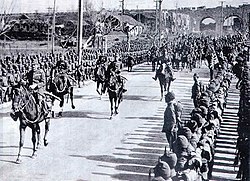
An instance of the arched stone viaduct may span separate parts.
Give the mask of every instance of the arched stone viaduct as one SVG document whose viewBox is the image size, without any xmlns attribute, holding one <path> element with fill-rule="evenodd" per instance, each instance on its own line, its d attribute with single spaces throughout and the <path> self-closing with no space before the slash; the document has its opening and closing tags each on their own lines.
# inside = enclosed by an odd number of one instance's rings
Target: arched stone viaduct
<svg viewBox="0 0 250 181">
<path fill-rule="evenodd" d="M 207 18 L 211 18 L 216 21 L 216 32 L 219 33 L 223 28 L 224 21 L 228 18 L 234 16 L 238 17 L 241 21 L 243 26 L 243 30 L 245 31 L 249 31 L 250 21 L 250 5 L 241 5 L 243 6 L 235 7 L 228 6 L 221 8 L 223 7 L 209 8 L 202 8 L 192 9 L 186 8 L 175 10 L 175 12 L 187 14 L 190 16 L 190 31 L 200 31 L 200 25 L 203 20 Z"/>
<path fill-rule="evenodd" d="M 201 31 L 200 26 L 202 21 L 207 18 L 211 18 L 216 21 L 216 33 L 220 35 L 221 29 L 223 32 L 223 25 L 225 20 L 230 17 L 235 16 L 239 18 L 242 24 L 243 31 L 250 31 L 250 4 L 245 4 L 238 7 L 226 6 L 222 8 L 221 6 L 213 8 L 197 7 L 199 8 L 181 8 L 172 10 L 168 10 L 164 9 L 162 11 L 163 14 L 170 14 L 171 12 L 176 13 L 186 14 L 189 15 L 189 34 L 190 32 Z M 145 10 L 147 9 L 143 10 L 130 10 L 129 13 L 130 14 L 135 17 L 138 21 L 140 21 L 138 18 L 139 14 L 143 15 L 147 15 L 151 16 L 155 18 L 155 9 Z M 151 19 L 148 21 L 155 21 L 155 19 Z"/>
</svg>

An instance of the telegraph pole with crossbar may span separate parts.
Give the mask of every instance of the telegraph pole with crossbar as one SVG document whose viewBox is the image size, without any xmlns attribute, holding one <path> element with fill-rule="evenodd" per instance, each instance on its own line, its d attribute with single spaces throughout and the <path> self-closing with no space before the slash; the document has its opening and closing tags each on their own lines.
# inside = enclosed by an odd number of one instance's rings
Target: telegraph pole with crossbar
<svg viewBox="0 0 250 181">
<path fill-rule="evenodd" d="M 160 48 L 161 45 L 161 17 L 162 11 L 161 7 L 162 3 L 163 0 L 155 0 L 156 4 L 156 34 L 158 34 L 158 44 Z"/>
</svg>

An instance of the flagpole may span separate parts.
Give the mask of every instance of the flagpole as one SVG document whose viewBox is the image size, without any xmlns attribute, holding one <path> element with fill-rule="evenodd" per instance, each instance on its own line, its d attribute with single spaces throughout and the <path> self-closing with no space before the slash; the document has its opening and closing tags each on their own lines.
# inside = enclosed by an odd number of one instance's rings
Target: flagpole
<svg viewBox="0 0 250 181">
<path fill-rule="evenodd" d="M 54 54 L 54 50 L 55 38 L 55 12 L 56 0 L 54 0 L 53 15 L 53 21 L 52 25 L 53 23 L 52 28 L 52 54 Z"/>
<path fill-rule="evenodd" d="M 77 45 L 78 61 L 79 66 L 82 60 L 82 40 L 83 26 L 83 22 L 82 24 L 83 18 L 83 4 L 82 0 L 79 0 L 78 13 L 78 24 L 77 39 Z"/>
</svg>

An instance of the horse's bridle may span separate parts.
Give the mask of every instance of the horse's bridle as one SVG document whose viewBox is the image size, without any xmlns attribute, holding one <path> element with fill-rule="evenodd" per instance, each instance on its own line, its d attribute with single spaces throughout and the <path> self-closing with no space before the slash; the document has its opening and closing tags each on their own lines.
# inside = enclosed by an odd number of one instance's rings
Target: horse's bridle
<svg viewBox="0 0 250 181">
<path fill-rule="evenodd" d="M 118 89 L 112 89 L 109 84 L 108 88 L 111 92 L 115 92 L 121 88 L 121 85 L 116 88 Z M 118 82 L 117 77 L 116 78 L 116 82 Z"/>
<path fill-rule="evenodd" d="M 56 87 L 56 91 L 59 93 L 60 93 L 64 92 L 67 86 L 68 77 L 62 74 L 60 74 L 54 78 L 52 82 L 55 86 Z M 66 77 L 66 83 L 62 90 L 59 90 L 56 84 L 55 79 L 58 78 L 59 80 L 59 76 L 63 76 Z"/>
<path fill-rule="evenodd" d="M 34 97 L 29 93 L 28 92 L 27 90 L 23 88 L 23 92 L 24 91 L 27 93 L 28 99 L 26 103 L 23 104 L 25 105 L 19 106 L 16 108 L 15 108 L 14 112 L 18 112 L 22 113 L 23 118 L 27 121 L 25 122 L 32 124 L 38 122 L 40 118 L 41 113 L 42 112 L 38 113 L 38 115 L 34 121 L 33 119 L 33 121 L 27 118 L 23 110 L 24 110 L 24 109 L 32 99 L 35 101 Z M 22 99 L 23 101 L 23 96 L 25 95 L 22 95 L 22 96 L 18 102 L 19 105 Z"/>
<path fill-rule="evenodd" d="M 25 105 L 20 105 L 22 100 L 23 103 L 23 95 L 24 97 L 23 93 L 17 104 L 19 105 L 14 109 L 14 112 L 23 112 L 23 110 L 28 104 L 30 102 L 32 98 L 32 97 L 28 94 L 27 93 L 28 99 L 26 103 L 23 104 Z M 27 92 L 27 90 L 23 89 L 23 91 Z"/>
</svg>

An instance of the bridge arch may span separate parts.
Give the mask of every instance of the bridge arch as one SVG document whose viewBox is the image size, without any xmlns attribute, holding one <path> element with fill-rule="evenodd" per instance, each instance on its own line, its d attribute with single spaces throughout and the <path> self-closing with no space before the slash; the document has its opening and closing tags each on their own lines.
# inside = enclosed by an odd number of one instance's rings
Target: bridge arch
<svg viewBox="0 0 250 181">
<path fill-rule="evenodd" d="M 236 14 L 230 14 L 224 17 L 223 26 L 223 33 L 227 34 L 234 33 L 240 31 L 244 30 L 243 29 L 244 21 L 240 15 Z"/>
<path fill-rule="evenodd" d="M 199 27 L 200 27 L 199 31 L 203 32 L 207 32 L 216 31 L 216 23 L 217 23 L 216 19 L 211 16 L 207 16 L 203 17 L 202 19 L 200 19 L 199 23 Z"/>
</svg>

